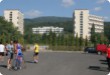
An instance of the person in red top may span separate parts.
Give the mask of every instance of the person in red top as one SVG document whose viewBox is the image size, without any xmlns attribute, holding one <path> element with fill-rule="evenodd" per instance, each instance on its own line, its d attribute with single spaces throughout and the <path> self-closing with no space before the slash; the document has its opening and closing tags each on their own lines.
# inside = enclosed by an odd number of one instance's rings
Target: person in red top
<svg viewBox="0 0 110 75">
<path fill-rule="evenodd" d="M 110 71 L 110 44 L 107 48 L 107 58 L 108 68 Z"/>
</svg>

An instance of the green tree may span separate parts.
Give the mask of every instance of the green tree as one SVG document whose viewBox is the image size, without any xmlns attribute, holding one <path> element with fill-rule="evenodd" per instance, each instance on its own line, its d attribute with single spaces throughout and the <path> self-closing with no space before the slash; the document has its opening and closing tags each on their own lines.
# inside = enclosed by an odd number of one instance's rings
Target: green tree
<svg viewBox="0 0 110 75">
<path fill-rule="evenodd" d="M 91 41 L 94 45 L 95 47 L 96 43 L 96 35 L 95 30 L 95 26 L 96 25 L 92 24 L 91 33 L 91 38 L 90 39 Z"/>
<path fill-rule="evenodd" d="M 16 30 L 19 30 L 15 27 L 14 27 L 13 23 L 9 22 L 8 22 L 2 17 L 0 17 L 0 39 L 4 44 L 6 41 L 17 40 L 20 38 L 18 37 L 22 37 L 22 36 L 19 31 Z"/>
</svg>

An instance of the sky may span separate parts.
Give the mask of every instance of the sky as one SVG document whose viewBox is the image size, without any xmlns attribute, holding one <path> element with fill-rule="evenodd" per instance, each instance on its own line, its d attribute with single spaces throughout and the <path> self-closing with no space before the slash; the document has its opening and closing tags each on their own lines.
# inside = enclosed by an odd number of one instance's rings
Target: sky
<svg viewBox="0 0 110 75">
<path fill-rule="evenodd" d="M 33 18 L 45 16 L 53 16 L 66 17 L 70 17 L 72 18 L 73 13 L 75 9 L 86 9 L 90 10 L 90 14 L 91 14 L 104 17 L 105 21 L 110 21 L 110 2 L 109 2 L 110 0 L 0 0 L 0 15 L 3 16 L 3 14 L 4 10 L 9 9 L 17 9 L 21 11 L 24 15 L 25 18 Z"/>
</svg>

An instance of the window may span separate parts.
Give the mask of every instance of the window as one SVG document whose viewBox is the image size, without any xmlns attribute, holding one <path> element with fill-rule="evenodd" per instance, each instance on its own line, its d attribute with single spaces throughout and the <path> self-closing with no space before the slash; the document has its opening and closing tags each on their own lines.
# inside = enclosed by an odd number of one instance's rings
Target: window
<svg viewBox="0 0 110 75">
<path fill-rule="evenodd" d="M 13 16 L 10 16 L 10 20 L 12 17 Z"/>
<path fill-rule="evenodd" d="M 81 30 L 83 27 L 84 26 L 80 26 Z"/>
<path fill-rule="evenodd" d="M 80 22 L 81 21 L 84 19 L 80 18 Z"/>
<path fill-rule="evenodd" d="M 80 37 L 83 37 L 83 34 L 80 34 Z"/>
<path fill-rule="evenodd" d="M 16 18 L 19 19 L 19 17 Z"/>
<path fill-rule="evenodd" d="M 80 21 L 80 24 L 84 23 L 82 22 L 84 21 Z"/>
<path fill-rule="evenodd" d="M 83 31 L 80 31 L 80 34 L 83 34 Z"/>
<path fill-rule="evenodd" d="M 82 17 L 83 13 L 82 10 L 80 14 Z"/>
<path fill-rule="evenodd" d="M 81 20 L 83 17 L 84 16 L 80 16 Z"/>
<path fill-rule="evenodd" d="M 81 22 L 80 26 L 84 25 L 82 24 Z"/>
<path fill-rule="evenodd" d="M 9 18 L 12 18 L 12 13 L 10 13 L 9 16 Z"/>
<path fill-rule="evenodd" d="M 12 19 L 10 19 L 10 22 L 12 22 Z"/>
<path fill-rule="evenodd" d="M 83 14 L 83 11 L 81 11 L 81 14 Z"/>
</svg>

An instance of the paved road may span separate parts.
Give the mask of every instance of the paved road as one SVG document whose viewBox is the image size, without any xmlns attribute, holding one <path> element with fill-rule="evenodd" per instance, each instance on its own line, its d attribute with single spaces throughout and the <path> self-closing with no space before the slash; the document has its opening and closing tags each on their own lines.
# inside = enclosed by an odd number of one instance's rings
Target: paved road
<svg viewBox="0 0 110 75">
<path fill-rule="evenodd" d="M 40 56 L 39 63 L 37 64 L 31 62 L 32 60 L 32 52 L 27 52 L 23 55 L 25 55 L 25 58 L 26 64 L 24 65 L 28 66 L 24 69 L 16 71 L 12 70 L 10 71 L 6 69 L 6 62 L 2 63 L 0 63 L 0 72 L 1 72 L 5 75 L 106 75 L 108 73 L 107 68 L 107 66 L 105 60 L 104 62 L 105 58 L 106 57 L 94 54 L 86 54 L 78 52 L 71 52 L 73 53 L 67 52 L 42 52 L 38 55 Z M 6 58 L 5 59 L 6 61 Z"/>
</svg>

